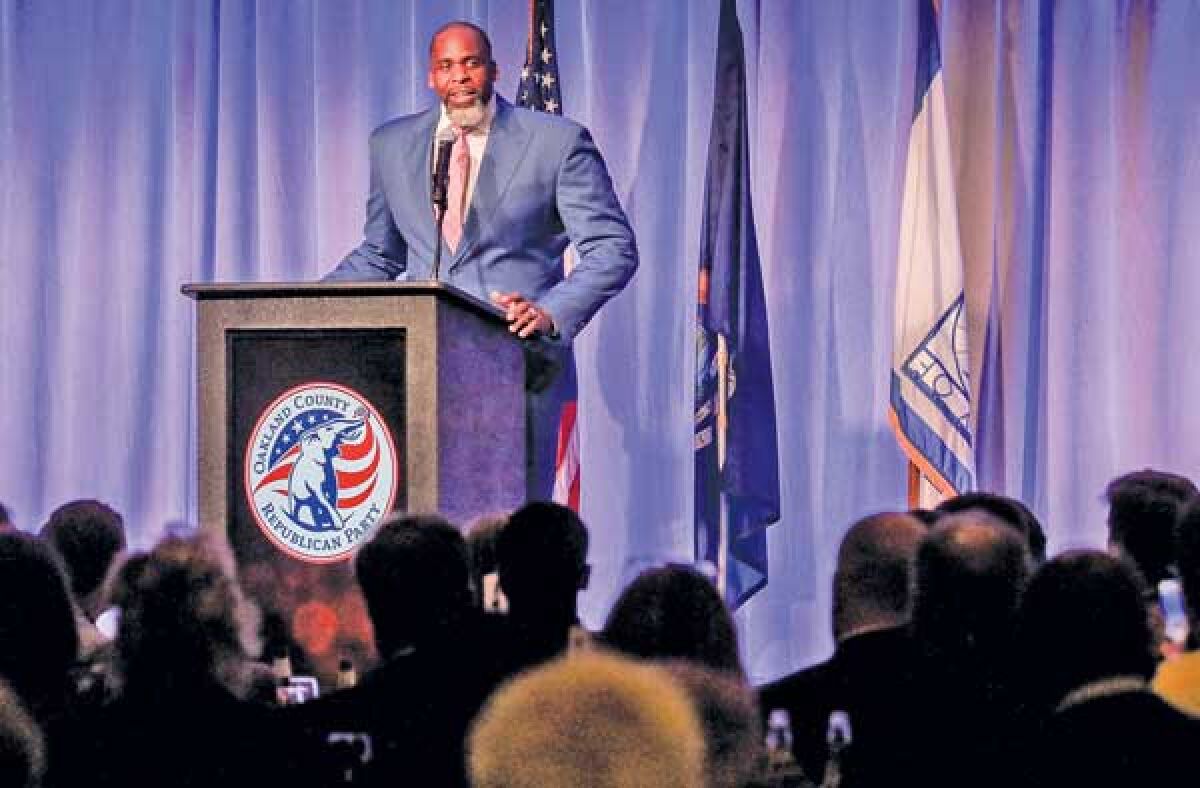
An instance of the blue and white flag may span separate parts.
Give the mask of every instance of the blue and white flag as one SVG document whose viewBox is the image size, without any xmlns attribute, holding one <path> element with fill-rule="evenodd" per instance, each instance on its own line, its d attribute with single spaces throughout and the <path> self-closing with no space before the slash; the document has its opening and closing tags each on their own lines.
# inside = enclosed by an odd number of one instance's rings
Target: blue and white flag
<svg viewBox="0 0 1200 788">
<path fill-rule="evenodd" d="M 766 307 L 751 199 L 744 53 L 734 0 L 721 1 L 711 134 L 709 145 L 698 278 L 697 357 L 695 400 L 695 559 L 717 567 L 717 582 L 731 608 L 735 609 L 766 584 L 768 577 L 766 527 L 780 518 L 780 497 L 775 410 Z"/>
<path fill-rule="evenodd" d="M 898 439 L 910 462 L 945 497 L 974 488 L 974 450 L 963 266 L 938 36 L 937 13 L 933 0 L 919 0 L 919 21 L 915 111 L 908 147 L 898 251 L 890 419 Z"/>
</svg>

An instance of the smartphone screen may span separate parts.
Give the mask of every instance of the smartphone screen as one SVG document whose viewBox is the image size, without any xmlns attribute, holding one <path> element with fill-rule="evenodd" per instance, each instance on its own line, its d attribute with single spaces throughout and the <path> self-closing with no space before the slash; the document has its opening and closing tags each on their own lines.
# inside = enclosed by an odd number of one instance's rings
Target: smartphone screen
<svg viewBox="0 0 1200 788">
<path fill-rule="evenodd" d="M 1158 598 L 1163 617 L 1165 637 L 1176 645 L 1182 646 L 1186 643 L 1189 633 L 1189 627 L 1185 604 L 1180 580 L 1176 578 L 1166 578 L 1158 583 Z"/>
</svg>

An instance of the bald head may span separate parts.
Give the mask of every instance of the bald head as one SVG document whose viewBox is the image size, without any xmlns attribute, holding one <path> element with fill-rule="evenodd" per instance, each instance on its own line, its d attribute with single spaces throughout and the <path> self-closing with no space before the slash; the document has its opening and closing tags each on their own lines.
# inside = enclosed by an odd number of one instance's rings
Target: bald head
<svg viewBox="0 0 1200 788">
<path fill-rule="evenodd" d="M 929 551 L 960 564 L 970 572 L 984 574 L 1006 568 L 1009 563 L 1019 560 L 1027 564 L 1028 550 L 1020 533 L 1001 518 L 982 509 L 969 509 L 939 519 L 937 526 L 930 530 L 927 539 Z"/>
<path fill-rule="evenodd" d="M 464 20 L 455 20 L 446 23 L 439 27 L 432 35 L 430 41 L 430 56 L 432 61 L 436 53 L 439 40 L 443 35 L 453 31 L 464 32 L 474 36 L 489 62 L 492 58 L 492 45 L 489 37 L 485 30 L 479 26 Z"/>
<path fill-rule="evenodd" d="M 1031 559 L 1025 541 L 1017 531 L 986 512 L 971 510 L 945 517 L 927 535 L 918 549 L 916 568 L 916 595 L 912 622 L 919 636 L 935 646 L 951 646 L 955 643 L 973 643 L 980 646 L 994 636 L 1001 637 L 1011 624 L 1017 601 L 1031 571 Z"/>
<path fill-rule="evenodd" d="M 1043 527 L 1034 514 L 1024 503 L 1017 499 L 993 493 L 983 492 L 970 492 L 946 499 L 937 506 L 935 512 L 939 517 L 969 511 L 981 511 L 994 516 L 1000 521 L 1016 529 L 1025 539 L 1035 564 L 1040 565 L 1046 561 L 1046 537 Z"/>
<path fill-rule="evenodd" d="M 902 625 L 908 618 L 912 567 L 920 541 L 928 530 L 915 518 L 905 513 L 883 512 L 860 520 L 847 531 L 840 546 L 834 578 L 834 636 L 839 639 L 857 630 Z"/>
</svg>

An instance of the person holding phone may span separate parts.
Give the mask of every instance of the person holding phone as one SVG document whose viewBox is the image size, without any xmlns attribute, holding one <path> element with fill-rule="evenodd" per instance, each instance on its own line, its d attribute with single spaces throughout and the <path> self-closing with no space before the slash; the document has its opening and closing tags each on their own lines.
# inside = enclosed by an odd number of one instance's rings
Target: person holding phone
<svg viewBox="0 0 1200 788">
<path fill-rule="evenodd" d="M 1184 641 L 1184 651 L 1173 658 L 1165 660 L 1159 665 L 1153 680 L 1154 691 L 1179 708 L 1195 716 L 1200 716 L 1200 652 L 1197 648 L 1197 635 L 1200 631 L 1200 501 L 1192 503 L 1180 519 L 1176 531 L 1177 566 L 1180 577 L 1178 588 L 1182 594 L 1168 605 L 1185 611 L 1188 635 Z"/>
</svg>

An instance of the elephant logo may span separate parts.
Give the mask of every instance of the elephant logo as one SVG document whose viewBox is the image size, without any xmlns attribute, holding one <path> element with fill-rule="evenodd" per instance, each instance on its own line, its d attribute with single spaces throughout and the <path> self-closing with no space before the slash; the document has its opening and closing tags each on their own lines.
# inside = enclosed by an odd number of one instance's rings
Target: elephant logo
<svg viewBox="0 0 1200 788">
<path fill-rule="evenodd" d="M 347 559 L 358 545 L 368 538 L 394 504 L 399 483 L 399 467 L 394 439 L 375 409 L 366 399 L 348 387 L 326 382 L 312 382 L 287 390 L 263 410 L 250 437 L 245 459 L 245 490 L 256 523 L 268 539 L 285 553 L 306 562 L 325 563 Z"/>
<path fill-rule="evenodd" d="M 361 434 L 364 427 L 363 420 L 347 419 L 333 419 L 303 433 L 297 442 L 300 447 L 288 480 L 288 489 L 291 517 L 299 525 L 305 526 L 314 531 L 339 530 L 345 525 L 337 508 L 337 481 L 333 462 L 342 443 Z"/>
</svg>

